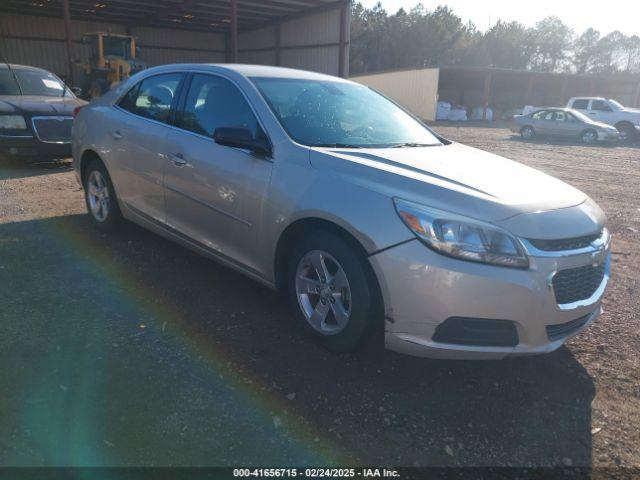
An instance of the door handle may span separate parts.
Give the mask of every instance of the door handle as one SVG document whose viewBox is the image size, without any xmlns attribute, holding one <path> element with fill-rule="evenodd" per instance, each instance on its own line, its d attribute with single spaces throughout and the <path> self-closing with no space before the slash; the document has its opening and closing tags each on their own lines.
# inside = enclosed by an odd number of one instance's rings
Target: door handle
<svg viewBox="0 0 640 480">
<path fill-rule="evenodd" d="M 179 153 L 175 153 L 177 154 L 170 154 L 169 156 L 174 165 L 180 167 L 184 166 L 188 163 L 187 162 L 184 158 L 183 154 Z"/>
<path fill-rule="evenodd" d="M 122 133 L 120 130 L 115 130 L 111 132 L 112 137 L 116 140 L 118 140 L 122 139 L 124 135 Z"/>
</svg>

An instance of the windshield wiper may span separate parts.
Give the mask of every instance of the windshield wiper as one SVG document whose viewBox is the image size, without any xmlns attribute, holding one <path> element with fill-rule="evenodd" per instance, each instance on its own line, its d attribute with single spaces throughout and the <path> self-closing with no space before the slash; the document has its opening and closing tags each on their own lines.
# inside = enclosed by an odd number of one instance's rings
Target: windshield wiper
<svg viewBox="0 0 640 480">
<path fill-rule="evenodd" d="M 355 149 L 364 148 L 361 146 L 352 144 L 342 143 L 329 143 L 327 144 L 316 144 L 312 146 L 314 147 L 327 148 L 346 148 Z"/>
<path fill-rule="evenodd" d="M 404 143 L 396 144 L 390 147 L 393 148 L 406 148 L 421 147 L 425 147 L 436 146 L 437 144 L 420 143 L 414 142 L 406 142 Z"/>
</svg>

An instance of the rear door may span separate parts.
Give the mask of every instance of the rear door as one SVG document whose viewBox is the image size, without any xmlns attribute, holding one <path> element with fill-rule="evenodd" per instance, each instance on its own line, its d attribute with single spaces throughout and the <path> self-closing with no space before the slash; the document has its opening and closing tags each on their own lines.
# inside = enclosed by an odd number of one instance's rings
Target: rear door
<svg viewBox="0 0 640 480">
<path fill-rule="evenodd" d="M 533 114 L 533 125 L 536 132 L 541 135 L 550 135 L 554 134 L 553 124 L 554 112 L 549 110 L 542 110 Z"/>
<path fill-rule="evenodd" d="M 212 74 L 194 73 L 188 82 L 175 123 L 176 128 L 169 133 L 165 177 L 167 222 L 170 228 L 228 259 L 257 270 L 256 242 L 260 242 L 261 221 L 273 165 L 270 159 L 243 149 L 219 145 L 212 139 L 216 128 L 225 127 L 246 128 L 253 136 L 266 135 L 248 101 L 236 85 L 224 77 Z"/>
<path fill-rule="evenodd" d="M 167 136 L 171 128 L 169 124 L 177 102 L 178 89 L 185 74 L 177 72 L 155 75 L 144 79 L 132 88 L 122 99 L 114 109 L 117 121 L 109 123 L 108 127 L 112 142 L 110 173 L 114 180 L 120 200 L 136 213 L 164 223 L 165 217 L 163 178 L 166 161 L 165 157 Z"/>
<path fill-rule="evenodd" d="M 556 136 L 567 137 L 575 137 L 579 134 L 576 131 L 575 117 L 567 112 L 563 111 L 556 111 L 554 115 L 554 130 Z"/>
</svg>

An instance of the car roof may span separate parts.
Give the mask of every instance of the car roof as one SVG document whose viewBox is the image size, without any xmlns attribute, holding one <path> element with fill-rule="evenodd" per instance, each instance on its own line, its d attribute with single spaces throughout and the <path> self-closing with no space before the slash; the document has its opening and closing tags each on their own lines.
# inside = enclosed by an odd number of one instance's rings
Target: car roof
<svg viewBox="0 0 640 480">
<path fill-rule="evenodd" d="M 2 69 L 7 70 L 10 65 L 11 69 L 18 70 L 27 70 L 44 72 L 49 73 L 51 73 L 42 68 L 32 66 L 17 64 L 8 64 L 4 62 L 0 62 L 0 69 Z"/>
<path fill-rule="evenodd" d="M 325 74 L 303 70 L 281 67 L 260 65 L 240 64 L 189 63 L 188 63 L 183 64 L 169 64 L 151 68 L 146 70 L 146 72 L 160 72 L 171 71 L 179 69 L 191 69 L 203 71 L 219 72 L 224 71 L 237 74 L 249 78 L 261 77 L 268 78 L 277 78 L 296 79 L 319 80 L 350 83 L 354 83 L 347 80 L 337 77 Z"/>
</svg>

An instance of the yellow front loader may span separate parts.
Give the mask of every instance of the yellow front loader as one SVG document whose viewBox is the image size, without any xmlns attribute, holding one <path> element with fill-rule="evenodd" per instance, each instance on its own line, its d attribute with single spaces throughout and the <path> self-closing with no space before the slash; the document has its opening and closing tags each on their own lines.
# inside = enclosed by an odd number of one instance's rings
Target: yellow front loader
<svg viewBox="0 0 640 480">
<path fill-rule="evenodd" d="M 136 45 L 135 38 L 129 35 L 99 32 L 85 34 L 83 38 L 83 44 L 89 47 L 89 60 L 81 63 L 82 76 L 81 83 L 83 95 L 89 99 L 95 98 L 105 93 L 111 88 L 146 67 L 144 63 L 138 60 L 139 49 Z"/>
</svg>

